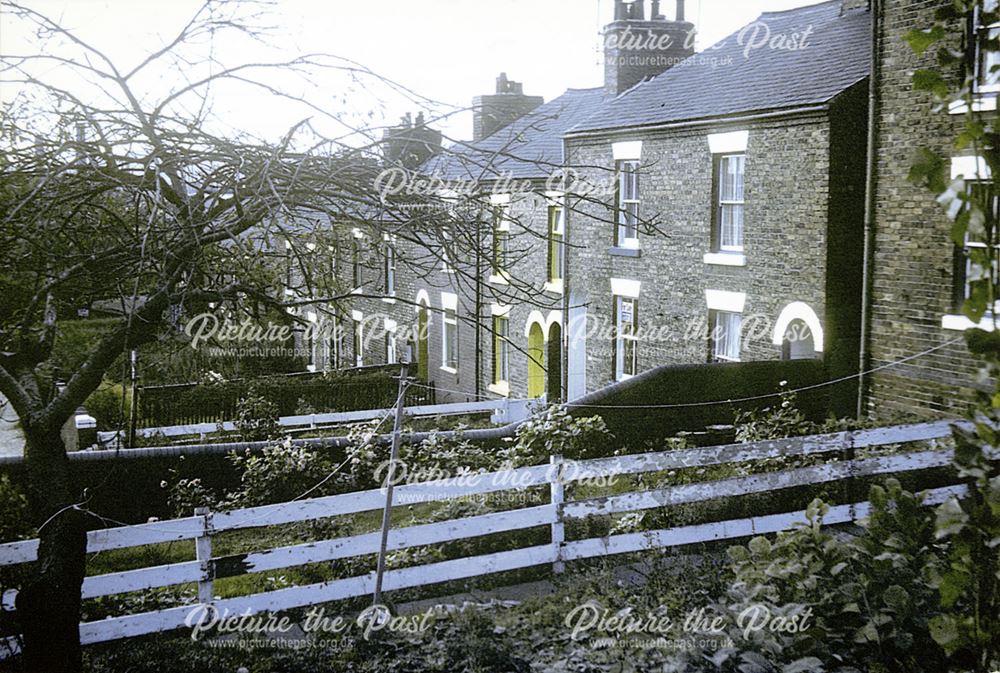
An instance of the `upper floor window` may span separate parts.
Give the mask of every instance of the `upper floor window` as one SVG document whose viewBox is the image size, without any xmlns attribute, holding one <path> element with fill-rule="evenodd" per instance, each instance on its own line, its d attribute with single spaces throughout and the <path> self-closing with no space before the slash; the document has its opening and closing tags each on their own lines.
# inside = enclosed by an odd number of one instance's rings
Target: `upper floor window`
<svg viewBox="0 0 1000 673">
<path fill-rule="evenodd" d="M 565 212 L 563 207 L 559 205 L 551 205 L 548 210 L 549 233 L 548 244 L 548 282 L 555 284 L 560 283 L 564 277 L 565 257 Z"/>
<path fill-rule="evenodd" d="M 630 378 L 638 373 L 638 336 L 637 332 L 638 316 L 638 299 L 632 297 L 614 296 L 615 314 L 615 380 L 624 380 Z"/>
<path fill-rule="evenodd" d="M 1000 11 L 998 11 L 998 0 L 983 0 L 982 5 L 975 8 L 973 18 L 974 72 L 973 73 L 976 91 L 983 92 L 1000 92 Z"/>
<path fill-rule="evenodd" d="M 493 321 L 493 328 L 494 332 L 493 343 L 494 366 L 493 383 L 498 384 L 509 381 L 509 343 L 508 339 L 509 333 L 509 321 L 507 316 L 494 316 Z"/>
<path fill-rule="evenodd" d="M 638 247 L 639 205 L 640 201 L 639 160 L 622 160 L 616 162 L 617 185 L 616 228 L 615 245 L 619 247 Z"/>
<path fill-rule="evenodd" d="M 715 169 L 713 192 L 715 193 L 713 237 L 713 249 L 718 252 L 730 252 L 739 253 L 743 252 L 744 230 L 744 188 L 745 154 L 716 155 L 714 163 Z"/>
<path fill-rule="evenodd" d="M 396 295 L 395 286 L 396 262 L 395 250 L 388 241 L 385 245 L 384 269 L 385 285 L 385 292 L 387 296 L 392 297 Z"/>
<path fill-rule="evenodd" d="M 442 229 L 441 234 L 441 271 L 447 273 L 453 273 L 455 270 L 452 262 L 453 260 L 452 253 L 453 239 L 448 229 Z"/>
<path fill-rule="evenodd" d="M 741 313 L 717 310 L 712 310 L 709 315 L 710 331 L 710 362 L 727 362 L 740 360 L 740 352 L 742 317 Z"/>
<path fill-rule="evenodd" d="M 351 247 L 352 279 L 354 288 L 360 288 L 363 284 L 363 271 L 361 261 L 361 243 L 358 237 L 352 238 Z"/>
<path fill-rule="evenodd" d="M 509 208 L 508 204 L 494 205 L 493 217 L 492 273 L 496 276 L 501 276 L 507 271 L 510 247 L 510 229 Z"/>
</svg>

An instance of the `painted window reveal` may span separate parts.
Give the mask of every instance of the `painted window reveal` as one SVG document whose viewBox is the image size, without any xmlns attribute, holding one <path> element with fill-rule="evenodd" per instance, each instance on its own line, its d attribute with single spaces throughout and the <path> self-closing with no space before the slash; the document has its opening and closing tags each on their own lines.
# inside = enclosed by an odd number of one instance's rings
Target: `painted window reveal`
<svg viewBox="0 0 1000 673">
<path fill-rule="evenodd" d="M 510 231 L 509 204 L 499 204 L 494 206 L 493 219 L 492 273 L 496 276 L 502 276 L 508 269 L 510 246 Z"/>
</svg>

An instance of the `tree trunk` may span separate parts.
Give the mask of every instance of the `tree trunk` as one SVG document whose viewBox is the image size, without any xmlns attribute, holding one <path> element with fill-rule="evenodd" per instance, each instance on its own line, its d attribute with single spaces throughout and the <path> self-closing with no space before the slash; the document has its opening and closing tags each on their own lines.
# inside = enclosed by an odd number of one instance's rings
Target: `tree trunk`
<svg viewBox="0 0 1000 673">
<path fill-rule="evenodd" d="M 78 501 L 71 485 L 69 463 L 59 430 L 50 428 L 42 431 L 26 429 L 26 461 L 29 489 L 29 502 L 41 528 L 38 558 L 32 580 L 17 594 L 16 607 L 23 638 L 23 665 L 26 673 L 79 673 L 82 669 L 79 629 L 81 606 L 81 591 L 86 565 L 86 525 L 84 513 L 71 506 Z"/>
</svg>

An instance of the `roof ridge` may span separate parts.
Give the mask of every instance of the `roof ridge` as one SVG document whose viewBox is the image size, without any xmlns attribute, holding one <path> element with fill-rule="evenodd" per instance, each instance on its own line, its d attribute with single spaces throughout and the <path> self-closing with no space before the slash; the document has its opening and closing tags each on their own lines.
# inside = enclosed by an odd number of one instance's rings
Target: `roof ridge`
<svg viewBox="0 0 1000 673">
<path fill-rule="evenodd" d="M 760 13 L 760 17 L 784 14 L 817 8 L 823 5 L 838 4 L 843 4 L 843 0 L 825 0 L 812 4 L 789 8 L 782 10 L 773 10 Z"/>
</svg>

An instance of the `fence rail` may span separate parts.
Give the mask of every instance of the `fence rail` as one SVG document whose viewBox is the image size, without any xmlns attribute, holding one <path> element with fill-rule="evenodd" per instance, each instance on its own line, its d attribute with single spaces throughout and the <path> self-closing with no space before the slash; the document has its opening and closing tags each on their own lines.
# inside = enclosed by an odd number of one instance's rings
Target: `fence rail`
<svg viewBox="0 0 1000 673">
<path fill-rule="evenodd" d="M 589 516 L 639 511 L 863 477 L 936 468 L 948 465 L 954 452 L 949 448 L 934 448 L 870 458 L 853 459 L 853 451 L 860 448 L 949 438 L 952 423 L 946 421 L 860 431 L 574 462 L 553 455 L 549 464 L 457 478 L 396 486 L 394 507 L 545 486 L 550 487 L 548 504 L 392 529 L 387 548 L 393 551 L 545 526 L 552 537 L 548 544 L 386 571 L 384 582 L 386 592 L 547 564 L 560 573 L 565 562 L 609 555 L 777 532 L 791 528 L 804 517 L 798 511 L 566 542 L 563 526 L 568 521 Z M 377 553 L 378 532 L 225 556 L 212 556 L 211 537 L 226 531 L 278 525 L 381 509 L 385 503 L 383 489 L 363 491 L 223 512 L 198 511 L 196 516 L 89 532 L 88 553 L 181 540 L 196 540 L 196 557 L 189 561 L 87 577 L 83 585 L 84 599 L 188 583 L 199 585 L 199 603 L 81 624 L 81 641 L 90 644 L 181 628 L 194 607 L 207 604 L 223 615 L 283 610 L 365 595 L 373 591 L 375 573 L 220 600 L 214 599 L 213 582 L 219 579 Z M 564 486 L 577 481 L 730 463 L 742 463 L 783 456 L 835 455 L 843 460 L 749 476 L 578 500 L 565 500 Z M 35 561 L 38 540 L 0 544 L 0 567 Z M 846 523 L 868 515 L 869 502 L 833 506 L 825 519 L 826 524 Z M 965 487 L 956 485 L 929 490 L 926 502 L 930 504 L 965 495 Z M 3 594 L 2 607 L 13 610 L 16 590 Z"/>
<path fill-rule="evenodd" d="M 540 403 L 536 400 L 503 399 L 476 402 L 437 404 L 418 404 L 404 407 L 404 412 L 409 417 L 445 416 L 464 414 L 490 413 L 492 422 L 507 424 L 527 418 L 530 405 Z M 383 418 L 392 413 L 391 408 L 294 415 L 279 418 L 277 424 L 288 432 L 305 431 L 343 424 L 356 423 Z M 233 421 L 221 421 L 156 427 L 138 428 L 135 435 L 148 438 L 157 436 L 170 437 L 202 436 L 219 431 L 232 432 L 238 429 Z M 102 432 L 96 433 L 101 444 L 112 442 L 120 435 L 118 431 Z"/>
</svg>

